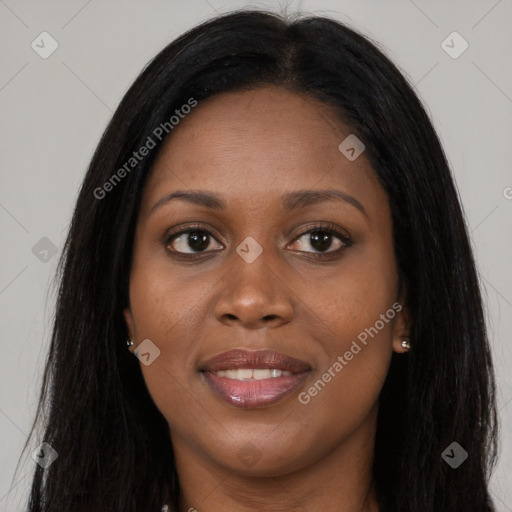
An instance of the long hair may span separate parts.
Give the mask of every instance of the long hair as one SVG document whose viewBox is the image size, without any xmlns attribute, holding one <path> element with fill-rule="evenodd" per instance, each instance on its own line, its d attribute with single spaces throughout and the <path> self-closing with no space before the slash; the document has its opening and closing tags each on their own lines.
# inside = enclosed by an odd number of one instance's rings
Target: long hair
<svg viewBox="0 0 512 512">
<path fill-rule="evenodd" d="M 403 74 L 369 39 L 341 23 L 328 18 L 313 16 L 291 18 L 263 11 L 235 11 L 204 22 L 173 41 L 146 66 L 125 95 L 100 140 L 81 187 L 58 270 L 59 288 L 54 324 L 37 413 L 30 435 L 43 415 L 45 419 L 42 439 L 60 454 L 46 470 L 36 464 L 27 507 L 33 512 L 105 511 L 156 512 L 165 502 L 177 507 L 179 488 L 167 422 L 155 405 L 145 385 L 138 360 L 126 350 L 127 328 L 121 311 L 128 305 L 128 288 L 135 227 L 144 186 L 165 137 L 154 137 L 158 126 L 172 137 L 169 120 L 184 104 L 198 103 L 221 92 L 249 90 L 264 85 L 276 85 L 321 101 L 330 106 L 365 144 L 365 153 L 388 196 L 391 209 L 395 255 L 413 321 L 410 354 L 393 357 L 381 394 L 374 455 L 373 477 L 382 512 L 494 511 L 487 484 L 496 459 L 497 431 L 494 377 L 476 268 L 458 194 L 442 148 L 428 115 Z M 455 441 L 468 453 L 468 458 L 455 470 L 441 454 Z M 151 137 L 156 146 L 136 163 L 130 158 Z"/>
</svg>

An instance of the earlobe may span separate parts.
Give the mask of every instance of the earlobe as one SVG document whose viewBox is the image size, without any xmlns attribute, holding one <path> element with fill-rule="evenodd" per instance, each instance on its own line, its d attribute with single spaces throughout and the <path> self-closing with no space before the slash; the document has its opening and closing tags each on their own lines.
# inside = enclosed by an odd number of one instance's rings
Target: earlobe
<svg viewBox="0 0 512 512">
<path fill-rule="evenodd" d="M 399 302 L 400 306 L 400 310 L 397 312 L 397 316 L 395 322 L 393 336 L 393 350 L 397 353 L 405 353 L 412 349 L 411 338 L 411 329 L 412 321 L 410 311 L 406 304 L 406 299 L 402 296 Z"/>
<path fill-rule="evenodd" d="M 409 338 L 404 336 L 402 340 L 397 342 L 395 341 L 393 344 L 393 350 L 397 353 L 405 353 L 410 351 L 411 349 L 411 344 L 409 340 Z"/>
<path fill-rule="evenodd" d="M 133 340 L 135 335 L 133 316 L 129 307 L 128 307 L 123 310 L 123 314 L 124 316 L 127 329 L 128 337 L 129 339 Z"/>
</svg>

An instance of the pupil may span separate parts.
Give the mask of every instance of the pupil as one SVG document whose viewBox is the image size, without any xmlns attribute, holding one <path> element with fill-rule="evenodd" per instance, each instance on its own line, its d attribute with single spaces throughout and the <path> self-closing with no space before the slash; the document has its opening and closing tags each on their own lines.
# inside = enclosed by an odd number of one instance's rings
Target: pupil
<svg viewBox="0 0 512 512">
<path fill-rule="evenodd" d="M 311 235 L 311 245 L 317 250 L 322 251 L 326 250 L 330 247 L 331 243 L 331 235 L 329 234 L 320 235 L 319 232 L 312 232 Z"/>
<path fill-rule="evenodd" d="M 200 251 L 206 249 L 208 246 L 208 236 L 205 232 L 194 231 L 189 233 L 189 237 L 188 241 L 189 245 L 193 250 Z"/>
</svg>

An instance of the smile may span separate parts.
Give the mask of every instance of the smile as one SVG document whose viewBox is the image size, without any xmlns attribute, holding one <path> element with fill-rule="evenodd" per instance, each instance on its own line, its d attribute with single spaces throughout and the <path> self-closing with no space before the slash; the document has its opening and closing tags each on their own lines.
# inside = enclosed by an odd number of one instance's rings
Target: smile
<svg viewBox="0 0 512 512">
<path fill-rule="evenodd" d="M 292 375 L 292 373 L 288 371 L 279 369 L 230 369 L 226 370 L 221 370 L 213 373 L 219 377 L 225 377 L 229 379 L 242 380 L 255 380 L 257 381 L 266 379 Z"/>
<path fill-rule="evenodd" d="M 206 361 L 199 369 L 204 381 L 215 395 L 223 401 L 238 408 L 262 408 L 275 404 L 297 390 L 310 373 L 312 367 L 306 362 L 272 350 L 265 350 L 251 351 L 239 349 L 234 349 L 220 354 Z"/>
</svg>

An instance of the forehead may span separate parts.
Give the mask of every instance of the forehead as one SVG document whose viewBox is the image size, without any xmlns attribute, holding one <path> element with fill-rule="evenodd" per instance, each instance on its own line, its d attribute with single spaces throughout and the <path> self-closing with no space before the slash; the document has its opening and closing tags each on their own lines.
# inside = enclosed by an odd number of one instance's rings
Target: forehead
<svg viewBox="0 0 512 512">
<path fill-rule="evenodd" d="M 163 194 L 176 189 L 206 189 L 215 191 L 232 202 L 272 201 L 290 190 L 336 187 L 354 195 L 383 194 L 374 173 L 364 153 L 352 162 L 337 148 L 352 132 L 335 114 L 332 107 L 309 97 L 277 87 L 269 86 L 248 91 L 225 93 L 212 97 L 201 103 L 175 127 L 161 149 L 145 188 L 142 209 L 148 209 Z"/>
</svg>

